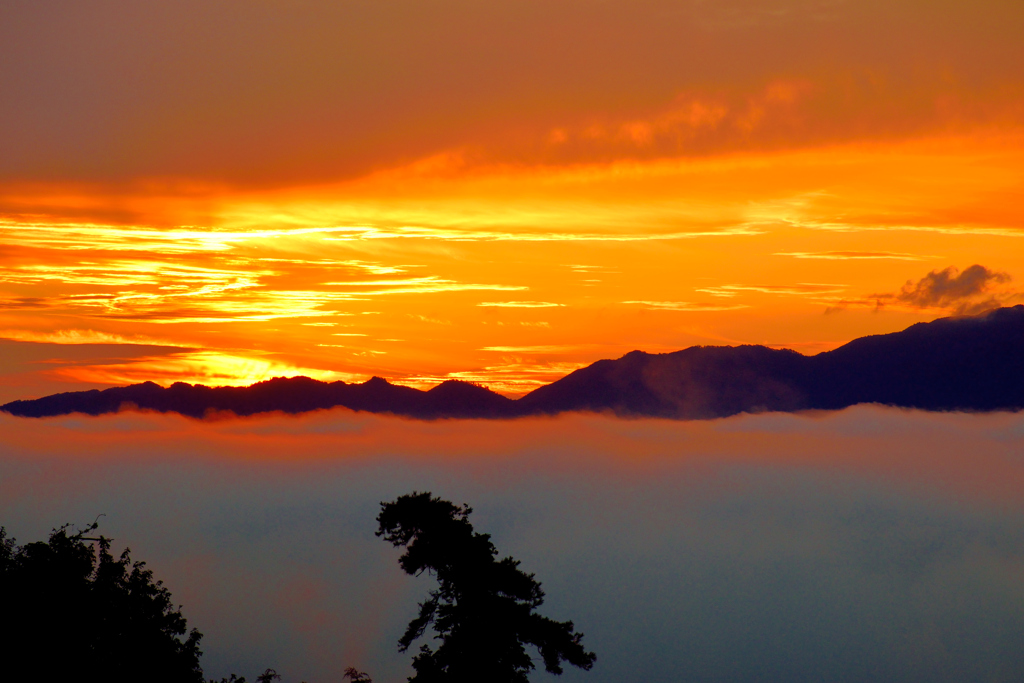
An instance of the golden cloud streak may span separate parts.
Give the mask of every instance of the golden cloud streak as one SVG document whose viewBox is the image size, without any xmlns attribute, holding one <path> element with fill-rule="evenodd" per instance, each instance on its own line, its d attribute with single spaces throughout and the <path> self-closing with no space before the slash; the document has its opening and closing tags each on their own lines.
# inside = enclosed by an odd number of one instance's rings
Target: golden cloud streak
<svg viewBox="0 0 1024 683">
<path fill-rule="evenodd" d="M 584 366 L 588 363 L 559 362 L 541 363 L 526 363 L 517 361 L 499 365 L 487 366 L 481 369 L 453 372 L 442 375 L 411 375 L 393 381 L 397 383 L 423 389 L 428 389 L 443 381 L 454 379 L 487 386 L 493 391 L 511 396 L 518 396 L 550 383 Z"/>
<path fill-rule="evenodd" d="M 748 305 L 740 304 L 728 306 L 713 304 L 705 304 L 677 301 L 650 301 L 632 300 L 630 301 L 623 301 L 624 304 L 633 304 L 642 305 L 648 308 L 658 310 L 702 312 L 727 311 L 749 308 Z"/>
<path fill-rule="evenodd" d="M 520 232 L 471 230 L 417 227 L 379 228 L 361 231 L 351 237 L 324 237 L 326 241 L 414 238 L 450 241 L 454 242 L 467 241 L 548 242 L 637 242 L 691 239 L 705 237 L 750 236 L 764 234 L 764 230 L 754 225 L 741 225 L 712 230 L 673 231 L 660 233 L 642 232 L 620 233 L 570 232 L 532 232 L 524 230 Z"/>
<path fill-rule="evenodd" d="M 156 260 L 124 260 L 114 261 L 82 262 L 78 264 L 49 265 L 37 264 L 0 268 L 0 281 L 27 284 L 53 281 L 65 283 L 106 286 L 167 285 L 168 281 L 199 282 L 210 282 L 216 286 L 232 282 L 246 282 L 255 287 L 256 278 L 275 275 L 275 271 L 229 270 L 168 263 Z"/>
<path fill-rule="evenodd" d="M 368 377 L 313 368 L 299 367 L 275 361 L 216 351 L 194 351 L 163 357 L 143 358 L 133 362 L 63 367 L 53 372 L 83 382 L 116 385 L 123 385 L 151 381 L 166 386 L 174 382 L 182 382 L 212 386 L 244 386 L 278 377 L 306 376 L 325 381 L 365 381 Z"/>
<path fill-rule="evenodd" d="M 518 308 L 541 308 L 564 307 L 565 304 L 537 301 L 508 301 L 506 302 L 481 302 L 476 305 L 480 307 Z"/>
<path fill-rule="evenodd" d="M 919 261 L 943 258 L 939 256 L 889 252 L 849 251 L 831 251 L 827 252 L 775 252 L 775 256 L 788 256 L 800 259 L 843 260 L 890 260 Z"/>
<path fill-rule="evenodd" d="M 579 349 L 580 345 L 535 345 L 533 346 L 489 346 L 481 348 L 481 350 L 508 353 L 547 354 L 570 352 Z"/>
<path fill-rule="evenodd" d="M 383 287 L 383 289 L 367 290 L 359 291 L 358 296 L 376 296 L 392 294 L 425 293 L 483 290 L 500 291 L 519 291 L 529 289 L 527 286 L 491 284 L 477 284 L 459 283 L 452 280 L 440 278 L 436 276 L 425 276 L 427 277 L 387 280 L 330 282 L 321 283 L 325 286 L 348 287 Z"/>
<path fill-rule="evenodd" d="M 797 296 L 805 296 L 809 294 L 828 294 L 841 292 L 848 288 L 844 285 L 813 283 L 796 283 L 792 285 L 724 285 L 716 287 L 698 288 L 697 291 L 719 297 L 730 298 L 744 292 L 751 292 L 769 294 Z"/>
<path fill-rule="evenodd" d="M 618 233 L 488 230 L 419 226 L 318 226 L 285 228 L 273 230 L 230 230 L 213 228 L 167 229 L 89 224 L 37 224 L 0 220 L 0 226 L 7 244 L 37 249 L 42 248 L 66 251 L 139 251 L 167 255 L 187 254 L 199 252 L 227 252 L 245 243 L 282 238 L 315 238 L 340 242 L 406 239 L 439 240 L 457 242 L 491 241 L 534 242 L 587 241 L 636 242 L 763 234 L 763 230 L 753 226 L 734 226 L 711 230 Z M 541 217 L 535 224 L 543 225 L 546 221 Z M 350 262 L 339 265 L 363 266 Z M 380 274 L 401 270 L 384 270 Z"/>
<path fill-rule="evenodd" d="M 207 323 L 237 321 L 265 321 L 283 318 L 318 317 L 335 314 L 322 307 L 334 303 L 360 301 L 368 297 L 470 291 L 521 291 L 529 288 L 521 285 L 463 283 L 435 276 L 412 278 L 328 282 L 325 286 L 351 288 L 358 291 L 343 292 L 315 289 L 266 289 L 264 279 L 283 275 L 281 271 L 239 267 L 231 269 L 166 262 L 161 260 L 122 259 L 90 261 L 58 265 L 30 264 L 0 268 L 0 282 L 28 285 L 52 283 L 69 286 L 107 287 L 115 290 L 11 299 L 4 308 L 44 308 L 85 311 L 87 315 L 123 320 L 133 320 L 160 323 Z M 364 261 L 328 261 L 384 275 L 401 270 Z"/>
<path fill-rule="evenodd" d="M 66 345 L 99 344 L 166 346 L 188 348 L 192 345 L 179 342 L 139 335 L 125 336 L 101 331 L 72 329 L 58 330 L 47 332 L 8 329 L 0 331 L 0 338 L 12 340 Z"/>
<path fill-rule="evenodd" d="M 911 232 L 932 233 L 946 235 L 977 235 L 1020 238 L 1024 236 L 1024 229 L 1011 227 L 997 227 L 965 224 L 955 225 L 918 225 L 902 223 L 871 223 L 862 221 L 845 223 L 831 222 L 821 222 L 797 218 L 779 218 L 779 222 L 798 228 L 823 231 L 847 233 L 868 232 L 894 232 L 898 231 Z"/>
</svg>

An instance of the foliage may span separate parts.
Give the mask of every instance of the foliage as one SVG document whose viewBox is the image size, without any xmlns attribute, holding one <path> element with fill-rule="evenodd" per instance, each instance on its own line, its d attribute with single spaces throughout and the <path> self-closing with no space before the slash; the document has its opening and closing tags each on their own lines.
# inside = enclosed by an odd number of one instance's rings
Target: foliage
<svg viewBox="0 0 1024 683">
<path fill-rule="evenodd" d="M 371 678 L 367 673 L 359 671 L 353 667 L 349 667 L 345 669 L 343 677 L 350 679 L 352 683 L 373 683 Z"/>
<path fill-rule="evenodd" d="M 468 517 L 473 510 L 417 491 L 382 505 L 376 534 L 395 546 L 406 548 L 398 563 L 411 576 L 426 572 L 436 577 L 438 586 L 420 606 L 419 615 L 411 621 L 399 642 L 400 650 L 404 652 L 431 627 L 441 643 L 435 650 L 425 643 L 412 661 L 416 675 L 409 679 L 412 683 L 526 683 L 528 674 L 535 666 L 524 645 L 536 646 L 548 672 L 562 674 L 561 661 L 589 671 L 597 657 L 585 650 L 572 622 L 557 622 L 534 613 L 543 602 L 544 594 L 534 576 L 519 570 L 519 562 L 510 557 L 496 561 L 497 551 L 487 534 L 475 533 Z"/>
<path fill-rule="evenodd" d="M 73 533 L 67 525 L 53 530 L 48 541 L 18 546 L 0 526 L 0 598 L 2 604 L 4 680 L 64 680 L 88 683 L 101 681 L 113 683 L 144 680 L 148 683 L 203 683 L 199 662 L 201 634 L 195 629 L 189 631 L 184 616 L 171 603 L 171 594 L 141 561 L 132 562 L 128 548 L 117 559 L 110 553 L 111 538 L 86 538 L 86 534 L 97 529 L 96 523 Z"/>
<path fill-rule="evenodd" d="M 259 675 L 256 679 L 257 683 L 271 683 L 276 680 L 280 680 L 281 676 L 275 670 L 271 668 L 267 668 L 263 673 Z"/>
</svg>

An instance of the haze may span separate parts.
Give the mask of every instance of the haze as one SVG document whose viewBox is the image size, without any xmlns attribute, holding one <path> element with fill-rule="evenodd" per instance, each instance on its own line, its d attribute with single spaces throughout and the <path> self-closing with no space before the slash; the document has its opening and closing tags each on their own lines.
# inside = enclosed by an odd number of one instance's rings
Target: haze
<svg viewBox="0 0 1024 683">
<path fill-rule="evenodd" d="M 344 666 L 357 666 L 382 681 L 403 680 L 412 670 L 393 645 L 431 583 L 401 574 L 395 550 L 372 535 L 379 502 L 413 490 L 426 490 L 474 506 L 473 523 L 544 583 L 546 615 L 574 620 L 600 658 L 593 672 L 566 672 L 565 681 L 864 680 L 913 681 L 1014 680 L 1024 671 L 1018 636 L 1024 626 L 1022 485 L 1024 424 L 1020 415 L 938 415 L 864 407 L 824 416 L 762 415 L 701 422 L 629 421 L 591 415 L 509 422 L 405 421 L 338 410 L 298 417 L 275 416 L 202 422 L 172 416 L 123 413 L 117 417 L 47 419 L 41 422 L 0 416 L 6 444 L 0 463 L 0 513 L 12 535 L 30 541 L 65 520 L 85 524 L 103 512 L 102 531 L 149 562 L 205 637 L 203 666 L 209 677 L 277 668 L 290 681 L 336 680 Z"/>
</svg>

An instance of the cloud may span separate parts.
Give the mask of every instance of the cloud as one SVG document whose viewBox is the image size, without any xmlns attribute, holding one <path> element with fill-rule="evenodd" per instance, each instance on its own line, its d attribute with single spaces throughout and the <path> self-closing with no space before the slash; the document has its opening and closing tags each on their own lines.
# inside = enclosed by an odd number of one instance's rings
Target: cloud
<svg viewBox="0 0 1024 683">
<path fill-rule="evenodd" d="M 596 112 L 571 124 L 561 121 L 542 135 L 551 158 L 564 162 L 613 158 L 634 159 L 715 155 L 739 151 L 820 147 L 865 138 L 866 131 L 875 131 L 880 138 L 903 139 L 969 129 L 968 121 L 1013 125 L 1014 116 L 1019 116 L 1024 95 L 1019 87 L 955 86 L 932 75 L 911 79 L 895 72 L 881 73 L 855 67 L 826 74 L 809 70 L 788 78 L 763 77 L 758 83 L 681 87 L 672 99 L 633 116 Z M 742 15 L 753 16 L 755 8 L 746 8 Z"/>
<path fill-rule="evenodd" d="M 919 22 L 919 3 L 835 3 L 830 0 L 651 0 L 640 10 L 625 0 L 604 1 L 581 20 L 576 3 L 517 4 L 452 2 L 400 11 L 384 2 L 353 13 L 334 0 L 310 0 L 299 15 L 285 11 L 279 3 L 247 3 L 225 16 L 214 3 L 190 0 L 139 10 L 130 0 L 113 0 L 96 7 L 69 7 L 56 24 L 41 3 L 20 4 L 0 42 L 0 77 L 9 106 L 0 113 L 0 128 L 6 135 L 0 174 L 30 180 L 60 176 L 74 180 L 185 177 L 208 183 L 316 182 L 451 148 L 507 147 L 522 149 L 523 128 L 554 146 L 570 147 L 597 123 L 635 147 L 643 142 L 653 153 L 743 147 L 921 131 L 951 122 L 985 120 L 1020 80 L 1019 3 L 1003 0 L 976 8 L 961 0 L 929 6 L 929 22 Z M 795 103 L 779 96 L 778 75 L 823 82 Z M 667 100 L 681 90 L 686 97 L 664 112 L 637 104 Z M 72 109 L 65 106 L 69 82 L 79 84 Z M 121 52 L 91 49 L 98 45 L 120 45 Z M 843 74 L 828 82 L 820 72 Z"/>
<path fill-rule="evenodd" d="M 751 292 L 767 294 L 797 296 L 818 295 L 842 292 L 846 287 L 845 285 L 817 283 L 795 283 L 790 285 L 725 285 L 714 287 L 700 288 L 695 291 L 711 294 L 712 296 L 729 298 L 743 292 Z"/>
<path fill-rule="evenodd" d="M 407 317 L 421 322 L 440 325 L 452 325 L 453 323 L 449 320 L 431 317 L 420 314 L 416 314 L 406 313 Z"/>
<path fill-rule="evenodd" d="M 962 315 L 979 313 L 1002 305 L 1017 295 L 1005 287 L 1012 279 L 1008 273 L 992 270 L 976 263 L 961 272 L 955 267 L 951 266 L 941 270 L 933 270 L 916 282 L 908 280 L 898 293 L 873 295 L 868 299 L 875 299 L 883 305 L 892 302 L 915 308 L 940 308 Z"/>
<path fill-rule="evenodd" d="M 824 300 L 829 304 L 825 311 L 826 315 L 850 308 L 865 308 L 877 311 L 890 307 L 917 310 L 927 309 L 938 310 L 957 315 L 974 315 L 1009 304 L 1020 298 L 1020 294 L 1009 285 L 1013 278 L 1007 273 L 993 270 L 976 263 L 961 272 L 955 267 L 951 266 L 941 270 L 934 270 L 918 280 L 908 280 L 898 292 L 887 292 Z"/>
<path fill-rule="evenodd" d="M 855 251 L 829 251 L 825 252 L 776 252 L 775 256 L 788 256 L 800 259 L 839 260 L 895 260 L 918 261 L 939 258 L 935 256 L 891 252 Z"/>
<path fill-rule="evenodd" d="M 504 302 L 482 302 L 477 304 L 477 306 L 484 307 L 519 308 L 541 308 L 564 307 L 564 304 L 539 301 L 508 301 Z"/>
<path fill-rule="evenodd" d="M 190 623 L 205 633 L 203 665 L 209 677 L 262 670 L 270 662 L 293 680 L 330 680 L 346 665 L 357 664 L 382 681 L 402 680 L 413 672 L 394 642 L 430 587 L 400 573 L 395 550 L 372 535 L 379 502 L 416 489 L 474 506 L 473 524 L 544 583 L 546 616 L 574 620 L 600 658 L 599 670 L 567 680 L 622 681 L 735 680 L 936 681 L 990 680 L 993 670 L 1020 681 L 1019 635 L 1024 625 L 1022 505 L 1024 425 L 1021 414 L 956 415 L 862 407 L 826 415 L 756 415 L 712 421 L 618 420 L 592 414 L 507 421 L 412 421 L 335 410 L 306 415 L 199 421 L 133 412 L 97 418 L 74 416 L 37 421 L 0 415 L 0 522 L 23 543 L 40 538 L 54 525 L 103 517 L 101 530 L 145 560 L 183 606 Z"/>
<path fill-rule="evenodd" d="M 642 305 L 649 309 L 662 310 L 683 311 L 702 312 L 735 310 L 750 307 L 742 304 L 732 305 L 705 304 L 677 301 L 653 301 L 629 300 L 621 303 Z"/>
<path fill-rule="evenodd" d="M 393 267 L 356 260 L 308 260 L 277 258 L 206 257 L 207 266 L 193 264 L 203 255 L 179 253 L 154 255 L 146 252 L 144 243 L 133 243 L 139 252 L 131 258 L 100 258 L 85 247 L 70 260 L 55 259 L 53 245 L 45 245 L 50 252 L 31 256 L 41 261 L 46 256 L 53 261 L 0 266 L 0 282 L 49 290 L 50 296 L 0 299 L 0 309 L 13 310 L 51 308 L 96 318 L 159 323 L 215 323 L 329 316 L 337 314 L 331 307 L 375 297 L 469 291 L 524 291 L 528 286 L 481 283 L 466 283 L 434 276 L 322 282 L 314 285 L 303 279 L 301 288 L 281 287 L 282 279 L 300 280 L 310 269 L 336 276 L 337 266 L 378 274 L 403 273 L 404 266 Z M 256 268 L 254 264 L 275 264 L 278 269 Z"/>
<path fill-rule="evenodd" d="M 457 226 L 445 228 L 405 226 L 394 227 L 382 226 L 345 229 L 350 232 L 352 236 L 340 237 L 323 237 L 323 241 L 342 241 L 411 238 L 459 242 L 464 241 L 555 242 L 631 242 L 662 241 L 708 237 L 761 235 L 763 231 L 750 226 L 736 226 L 710 230 L 692 230 L 668 232 L 566 232 L 550 230 L 484 230 L 463 228 Z M 510 223 L 517 218 L 509 219 L 498 217 L 493 220 L 499 224 L 504 220 Z M 344 229 L 325 229 L 321 232 L 337 232 Z M 510 229 L 519 225 L 509 225 Z"/>
<path fill-rule="evenodd" d="M 160 357 L 145 357 L 131 360 L 115 359 L 109 362 L 84 365 L 70 365 L 54 369 L 54 374 L 81 382 L 94 384 L 127 385 L 151 380 L 165 386 L 175 382 L 182 382 L 212 386 L 244 386 L 278 377 L 306 376 L 325 381 L 364 382 L 368 376 L 297 366 L 283 362 L 217 351 L 188 351 Z"/>
<path fill-rule="evenodd" d="M 535 345 L 533 346 L 491 346 L 480 348 L 484 351 L 493 351 L 507 353 L 548 354 L 549 353 L 563 353 L 575 350 L 580 346 L 568 345 Z"/>
<path fill-rule="evenodd" d="M 97 344 L 140 345 L 157 346 L 180 347 L 189 348 L 190 344 L 165 340 L 158 340 L 147 336 L 137 335 L 128 336 L 92 330 L 68 329 L 43 332 L 27 330 L 8 329 L 0 331 L 0 338 L 18 341 L 23 341 L 64 345 Z"/>
<path fill-rule="evenodd" d="M 14 297 L 10 298 L 0 298 L 0 310 L 23 310 L 47 308 L 51 306 L 52 302 L 43 297 Z"/>
<path fill-rule="evenodd" d="M 458 221 L 444 225 L 452 217 L 430 216 L 439 225 L 388 225 L 387 220 L 424 218 L 423 212 L 405 217 L 395 210 L 378 225 L 311 226 L 264 229 L 159 228 L 81 223 L 31 223 L 23 221 L 0 220 L 6 245 L 79 252 L 97 250 L 169 255 L 204 253 L 230 253 L 245 245 L 266 244 L 281 239 L 314 239 L 330 242 L 353 242 L 412 239 L 469 242 L 541 242 L 584 241 L 639 242 L 722 236 L 745 236 L 762 234 L 761 230 L 748 226 L 730 226 L 712 230 L 597 232 L 546 230 L 523 230 L 520 216 L 499 216 L 489 207 L 490 221 L 496 229 L 471 228 Z M 319 267 L 342 266 L 379 274 L 406 272 L 410 265 L 385 266 L 357 260 L 327 260 L 255 258 L 245 261 Z M 267 215 L 240 218 L 266 223 Z M 302 217 L 277 215 L 277 220 L 297 221 Z M 348 212 L 358 212 L 357 207 L 347 206 Z M 476 224 L 487 222 L 482 215 Z"/>
<path fill-rule="evenodd" d="M 586 363 L 557 361 L 537 362 L 511 355 L 503 357 L 502 363 L 471 370 L 452 372 L 442 375 L 412 375 L 394 380 L 393 383 L 407 385 L 426 390 L 444 381 L 454 379 L 485 385 L 493 391 L 512 397 L 518 397 L 541 386 L 551 383 L 588 364 Z M 531 351 L 527 348 L 520 348 L 515 351 L 526 353 L 542 353 L 542 351 Z M 499 346 L 486 350 L 501 350 Z"/>
<path fill-rule="evenodd" d="M 485 290 L 508 291 L 519 291 L 529 289 L 527 286 L 517 285 L 483 284 L 461 283 L 435 276 L 426 276 L 416 278 L 364 281 L 330 282 L 321 283 L 325 286 L 362 288 L 366 287 L 376 288 L 356 291 L 356 296 L 376 296 L 394 294 L 410 294 Z"/>
<path fill-rule="evenodd" d="M 1009 282 L 1011 278 L 1008 273 L 993 271 L 976 263 L 959 273 L 957 268 L 951 266 L 941 271 L 932 271 L 916 283 L 907 282 L 896 297 L 900 301 L 921 307 L 926 307 L 958 305 L 965 300 L 983 295 L 992 290 L 993 286 Z"/>
<path fill-rule="evenodd" d="M 260 257 L 256 259 L 247 259 L 254 262 L 283 263 L 291 265 L 306 266 L 317 268 L 340 266 L 352 269 L 362 270 L 375 275 L 385 275 L 403 273 L 412 268 L 423 267 L 415 265 L 385 265 L 378 263 L 354 259 L 343 260 L 321 259 L 312 260 L 307 259 Z"/>
</svg>

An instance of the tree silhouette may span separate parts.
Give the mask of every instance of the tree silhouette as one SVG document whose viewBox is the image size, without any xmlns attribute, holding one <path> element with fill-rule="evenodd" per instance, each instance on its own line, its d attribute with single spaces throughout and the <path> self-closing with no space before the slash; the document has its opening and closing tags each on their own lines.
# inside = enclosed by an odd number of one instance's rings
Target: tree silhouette
<svg viewBox="0 0 1024 683">
<path fill-rule="evenodd" d="M 110 554 L 111 539 L 85 537 L 98 527 L 96 523 L 72 534 L 68 525 L 53 530 L 48 541 L 18 546 L 0 526 L 0 620 L 3 636 L 0 646 L 0 679 L 15 681 L 42 680 L 115 683 L 144 680 L 148 683 L 203 683 L 203 677 L 199 664 L 201 635 L 195 628 L 188 632 L 185 617 L 172 606 L 170 593 L 142 562 L 132 562 L 128 548 L 117 558 Z"/>
<path fill-rule="evenodd" d="M 441 643 L 436 650 L 424 643 L 412 661 L 416 674 L 408 680 L 413 683 L 526 683 L 535 665 L 524 645 L 536 646 L 548 672 L 562 674 L 561 661 L 589 671 L 597 657 L 584 649 L 571 621 L 557 622 L 534 613 L 543 602 L 544 594 L 534 576 L 519 570 L 519 562 L 510 557 L 496 561 L 497 551 L 487 534 L 475 533 L 467 517 L 473 510 L 465 505 L 459 507 L 428 492 L 415 492 L 381 505 L 376 535 L 405 550 L 398 563 L 408 575 L 434 574 L 439 585 L 420 606 L 419 615 L 411 621 L 398 643 L 403 653 L 431 626 Z"/>
<path fill-rule="evenodd" d="M 265 671 L 256 678 L 257 683 L 271 683 L 276 680 L 280 680 L 281 676 L 277 672 L 277 671 L 271 668 L 267 668 Z"/>
</svg>

